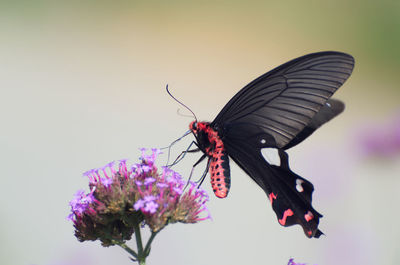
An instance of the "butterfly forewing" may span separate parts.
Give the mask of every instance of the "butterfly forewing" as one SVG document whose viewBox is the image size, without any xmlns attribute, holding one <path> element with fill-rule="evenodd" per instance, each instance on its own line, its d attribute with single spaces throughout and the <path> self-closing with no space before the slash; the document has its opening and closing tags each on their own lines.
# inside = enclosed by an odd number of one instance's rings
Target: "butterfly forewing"
<svg viewBox="0 0 400 265">
<path fill-rule="evenodd" d="M 255 133 L 259 135 L 263 134 L 273 136 L 274 142 L 266 142 L 264 147 L 272 147 L 283 148 L 301 131 L 305 128 L 333 94 L 346 80 L 350 75 L 354 65 L 354 59 L 350 55 L 336 52 L 322 52 L 304 56 L 291 61 L 261 76 L 247 85 L 232 98 L 218 115 L 211 125 L 223 132 L 225 126 L 235 127 L 235 123 L 250 126 L 256 126 L 258 130 L 247 133 L 243 131 L 245 137 L 249 138 L 254 137 Z"/>
</svg>

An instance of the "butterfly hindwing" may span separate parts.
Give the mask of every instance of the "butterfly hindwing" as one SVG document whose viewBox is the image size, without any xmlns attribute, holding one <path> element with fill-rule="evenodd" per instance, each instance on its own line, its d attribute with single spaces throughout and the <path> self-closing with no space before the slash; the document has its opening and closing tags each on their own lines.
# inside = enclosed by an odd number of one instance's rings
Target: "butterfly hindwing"
<svg viewBox="0 0 400 265">
<path fill-rule="evenodd" d="M 279 223 L 284 226 L 289 226 L 297 224 L 301 225 L 305 233 L 308 237 L 319 237 L 322 233 L 318 228 L 319 218 L 323 217 L 311 206 L 312 200 L 313 185 L 308 181 L 292 172 L 287 163 L 287 154 L 282 150 L 279 151 L 281 158 L 281 165 L 277 166 L 269 165 L 262 156 L 260 152 L 241 141 L 238 142 L 232 139 L 225 142 L 225 146 L 232 159 L 264 190 L 268 197 L 272 207 L 277 217 Z"/>
<path fill-rule="evenodd" d="M 282 149 L 288 149 L 298 144 L 308 137 L 317 129 L 322 125 L 332 119 L 339 114 L 344 110 L 344 103 L 338 100 L 330 98 L 325 104 L 319 111 L 319 112 L 315 114 L 310 123 L 305 126 L 302 131 L 301 131 L 287 144 Z"/>
<path fill-rule="evenodd" d="M 272 190 L 278 192 L 274 195 L 275 199 L 271 200 L 272 195 L 269 195 L 273 209 L 277 213 L 279 224 L 286 226 L 290 226 L 295 224 L 299 224 L 302 226 L 305 233 L 308 237 L 318 237 L 323 233 L 318 229 L 319 219 L 322 215 L 317 212 L 312 206 L 312 195 L 314 188 L 312 183 L 296 174 L 289 168 L 288 161 L 288 156 L 286 152 L 282 150 L 278 150 L 281 160 L 280 166 L 270 165 L 274 170 L 276 181 L 273 181 L 271 185 L 273 186 Z M 279 192 L 284 198 L 278 198 Z M 288 213 L 294 213 L 291 215 Z M 285 217 L 285 212 L 286 214 L 286 220 Z"/>
</svg>

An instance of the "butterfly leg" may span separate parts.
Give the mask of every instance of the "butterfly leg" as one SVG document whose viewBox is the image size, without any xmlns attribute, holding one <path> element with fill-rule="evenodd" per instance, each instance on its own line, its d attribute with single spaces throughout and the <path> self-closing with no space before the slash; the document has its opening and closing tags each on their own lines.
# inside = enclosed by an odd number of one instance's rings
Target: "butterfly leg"
<svg viewBox="0 0 400 265">
<path fill-rule="evenodd" d="M 207 157 L 204 153 L 200 158 L 192 167 L 187 183 L 184 189 L 186 189 L 186 188 L 190 182 L 190 181 L 192 177 L 192 175 L 196 166 L 201 162 Z M 210 162 L 210 159 L 209 160 Z M 203 176 L 202 177 L 203 179 Z"/>
<path fill-rule="evenodd" d="M 188 131 L 184 133 L 184 135 L 175 140 L 167 147 L 160 148 L 161 150 L 166 149 L 168 149 L 168 156 L 167 163 L 166 162 L 167 166 L 169 162 L 171 149 L 174 144 L 178 142 L 192 132 L 189 129 Z"/>
<path fill-rule="evenodd" d="M 197 183 L 200 182 L 198 186 L 199 187 L 201 186 L 209 170 L 211 162 L 211 158 L 209 158 L 207 164 L 206 168 L 203 173 L 201 177 L 197 182 Z M 197 162 L 196 164 L 198 164 Z"/>
<path fill-rule="evenodd" d="M 181 161 L 185 156 L 188 153 L 197 152 L 201 150 L 198 148 L 197 148 L 190 150 L 190 149 L 194 143 L 196 145 L 198 144 L 194 141 L 192 141 L 192 142 L 185 151 L 182 151 L 181 153 L 175 160 L 172 164 L 168 165 L 167 166 L 167 167 L 171 167 L 175 165 Z"/>
</svg>

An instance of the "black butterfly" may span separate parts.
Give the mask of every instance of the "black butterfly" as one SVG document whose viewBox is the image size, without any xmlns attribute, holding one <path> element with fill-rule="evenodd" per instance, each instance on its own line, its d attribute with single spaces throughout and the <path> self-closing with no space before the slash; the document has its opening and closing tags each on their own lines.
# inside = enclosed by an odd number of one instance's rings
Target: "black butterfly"
<svg viewBox="0 0 400 265">
<path fill-rule="evenodd" d="M 227 196 L 230 185 L 229 157 L 233 159 L 266 193 L 281 225 L 286 226 L 297 224 L 302 226 L 307 237 L 319 237 L 322 233 L 318 228 L 319 220 L 322 216 L 311 206 L 313 187 L 312 183 L 292 172 L 289 167 L 286 150 L 300 143 L 322 125 L 343 111 L 345 105 L 340 101 L 329 98 L 347 79 L 351 75 L 354 65 L 354 58 L 348 54 L 337 52 L 320 52 L 303 56 L 288 62 L 257 78 L 242 89 L 230 100 L 212 123 L 193 121 L 190 125 L 190 129 L 196 138 L 198 149 L 204 153 L 201 160 L 208 156 L 208 168 L 211 173 L 211 183 L 216 196 L 223 198 Z M 261 148 L 277 148 L 280 158 L 280 166 L 271 165 L 262 157 Z"/>
</svg>

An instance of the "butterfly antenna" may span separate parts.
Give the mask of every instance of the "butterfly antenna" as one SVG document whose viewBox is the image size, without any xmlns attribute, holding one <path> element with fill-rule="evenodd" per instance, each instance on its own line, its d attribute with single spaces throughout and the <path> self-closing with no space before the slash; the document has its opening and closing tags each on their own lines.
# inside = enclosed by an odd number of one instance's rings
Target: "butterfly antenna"
<svg viewBox="0 0 400 265">
<path fill-rule="evenodd" d="M 193 117 L 193 115 L 189 115 L 185 114 L 182 113 L 180 108 L 178 108 L 177 111 L 177 115 L 184 117 Z"/>
<path fill-rule="evenodd" d="M 197 121 L 197 118 L 193 111 L 188 107 L 180 101 L 173 96 L 170 92 L 168 87 L 168 83 L 166 86 L 166 90 L 169 95 L 178 103 L 185 108 L 191 112 L 196 121 Z"/>
</svg>

